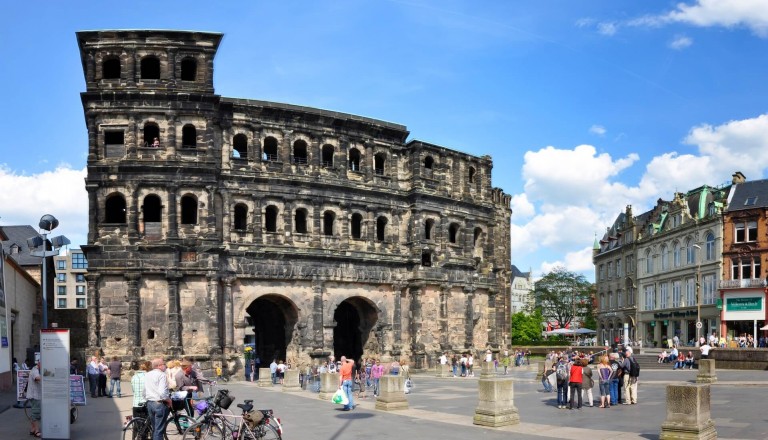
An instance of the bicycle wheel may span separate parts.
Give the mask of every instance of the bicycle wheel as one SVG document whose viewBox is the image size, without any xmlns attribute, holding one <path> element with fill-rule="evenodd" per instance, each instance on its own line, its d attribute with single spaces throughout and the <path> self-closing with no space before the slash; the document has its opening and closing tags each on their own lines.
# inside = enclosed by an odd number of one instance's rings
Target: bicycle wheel
<svg viewBox="0 0 768 440">
<path fill-rule="evenodd" d="M 187 429 L 183 435 L 182 440 L 223 440 L 225 437 L 221 429 L 217 424 L 206 422 L 194 424 Z"/>
<path fill-rule="evenodd" d="M 146 419 L 140 418 L 134 418 L 125 425 L 122 431 L 122 440 L 149 440 L 151 437 L 151 428 L 149 423 Z"/>
<path fill-rule="evenodd" d="M 281 436 L 273 426 L 266 424 L 261 424 L 256 426 L 252 431 L 256 440 L 281 440 Z"/>
<path fill-rule="evenodd" d="M 167 420 L 163 431 L 165 440 L 178 440 L 182 439 L 185 432 L 188 428 L 196 423 L 195 419 L 190 417 L 185 414 L 177 414 Z"/>
</svg>

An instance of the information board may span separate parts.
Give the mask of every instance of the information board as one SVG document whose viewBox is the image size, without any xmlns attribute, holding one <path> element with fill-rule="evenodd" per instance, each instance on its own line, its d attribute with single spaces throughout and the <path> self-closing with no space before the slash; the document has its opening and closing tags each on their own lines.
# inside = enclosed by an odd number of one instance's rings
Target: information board
<svg viewBox="0 0 768 440">
<path fill-rule="evenodd" d="M 70 376 L 69 372 L 70 344 L 70 335 L 68 329 L 54 329 L 41 329 L 40 334 L 42 389 L 42 434 L 44 439 L 59 440 L 70 440 Z"/>
<path fill-rule="evenodd" d="M 16 400 L 21 401 L 26 400 L 25 390 L 29 379 L 30 370 L 17 370 L 17 396 Z"/>
<path fill-rule="evenodd" d="M 75 405 L 82 406 L 86 405 L 86 395 L 84 385 L 84 377 L 81 375 L 70 375 L 70 399 L 72 404 Z"/>
</svg>

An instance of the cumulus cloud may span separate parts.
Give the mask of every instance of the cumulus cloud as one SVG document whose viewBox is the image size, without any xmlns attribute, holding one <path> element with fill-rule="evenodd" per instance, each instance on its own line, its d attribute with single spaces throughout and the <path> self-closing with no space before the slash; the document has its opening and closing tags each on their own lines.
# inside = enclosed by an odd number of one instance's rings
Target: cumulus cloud
<svg viewBox="0 0 768 440">
<path fill-rule="evenodd" d="M 590 133 L 600 136 L 604 136 L 606 134 L 607 130 L 603 126 L 599 125 L 592 125 L 589 130 Z"/>
<path fill-rule="evenodd" d="M 572 252 L 568 252 L 565 256 L 564 260 L 559 260 L 551 262 L 547 261 L 543 262 L 540 267 L 540 273 L 548 273 L 558 267 L 564 267 L 568 270 L 574 272 L 593 272 L 594 268 L 592 260 L 592 247 L 590 246 Z"/>
<path fill-rule="evenodd" d="M 675 36 L 675 38 L 669 43 L 669 47 L 676 50 L 681 50 L 687 48 L 693 44 L 693 40 L 686 36 Z"/>
<path fill-rule="evenodd" d="M 528 201 L 527 195 L 523 193 L 524 194 L 512 195 L 511 206 L 513 212 L 513 216 L 517 219 L 529 218 L 535 214 L 535 208 L 533 204 Z"/>
<path fill-rule="evenodd" d="M 597 25 L 598 34 L 599 33 L 602 35 L 608 36 L 612 36 L 616 34 L 617 30 L 617 24 L 613 22 L 602 22 Z"/>
<path fill-rule="evenodd" d="M 695 3 L 690 5 L 683 3 L 679 3 L 676 10 L 668 13 L 664 18 L 669 21 L 686 23 L 702 27 L 718 26 L 730 28 L 737 27 L 747 27 L 754 33 L 763 38 L 768 37 L 768 3 L 764 0 L 699 0 Z"/>
<path fill-rule="evenodd" d="M 84 183 L 86 169 L 73 169 L 67 165 L 60 165 L 54 170 L 32 175 L 20 174 L 5 167 L 0 167 L 0 187 L 7 189 L 0 193 L 0 206 L 7 207 L 0 212 L 0 225 L 30 225 L 36 228 L 40 217 L 45 214 L 52 214 L 60 221 L 59 227 L 55 231 L 55 235 L 65 235 L 75 246 L 86 244 L 88 223 L 88 197 Z"/>
</svg>

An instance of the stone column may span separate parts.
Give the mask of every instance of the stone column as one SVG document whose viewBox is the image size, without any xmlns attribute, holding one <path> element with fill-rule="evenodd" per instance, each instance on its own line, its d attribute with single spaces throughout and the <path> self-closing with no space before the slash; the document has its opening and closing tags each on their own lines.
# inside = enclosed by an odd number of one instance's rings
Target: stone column
<svg viewBox="0 0 768 440">
<path fill-rule="evenodd" d="M 232 352 L 234 349 L 234 328 L 233 305 L 233 300 L 232 285 L 236 279 L 236 277 L 230 275 L 223 277 L 224 286 L 223 299 L 222 303 L 223 307 L 224 330 L 225 350 L 227 352 Z"/>
<path fill-rule="evenodd" d="M 127 232 L 129 240 L 132 243 L 139 239 L 139 232 L 140 214 L 139 212 L 140 202 L 139 198 L 140 190 L 137 186 L 133 188 L 129 203 L 127 207 L 126 217 L 126 221 L 128 228 Z"/>
<path fill-rule="evenodd" d="M 271 372 L 270 368 L 259 368 L 257 385 L 260 387 L 272 387 L 273 385 L 271 376 Z"/>
<path fill-rule="evenodd" d="M 98 127 L 96 123 L 96 116 L 91 110 L 86 113 L 86 121 L 88 136 L 89 153 L 87 159 L 89 162 L 101 159 L 105 156 L 105 152 L 100 149 L 98 138 Z"/>
<path fill-rule="evenodd" d="M 451 286 L 447 284 L 440 285 L 439 308 L 439 326 L 440 330 L 439 343 L 441 351 L 446 351 L 450 349 L 449 331 L 448 324 L 448 301 L 450 296 Z"/>
<path fill-rule="evenodd" d="M 699 362 L 698 374 L 696 380 L 697 383 L 705 383 L 709 384 L 717 382 L 715 363 L 715 359 L 701 359 L 697 362 Z"/>
<path fill-rule="evenodd" d="M 127 298 L 128 308 L 127 319 L 128 323 L 127 336 L 130 348 L 134 350 L 141 347 L 141 306 L 140 294 L 138 285 L 142 275 L 135 273 L 129 273 L 124 275 L 127 286 Z"/>
<path fill-rule="evenodd" d="M 321 373 L 320 376 L 321 384 L 319 393 L 318 397 L 322 400 L 330 400 L 335 393 L 339 388 L 339 373 Z"/>
<path fill-rule="evenodd" d="M 312 283 L 313 297 L 312 326 L 313 332 L 313 341 L 312 346 L 315 351 L 322 350 L 324 347 L 323 334 L 323 296 L 324 284 L 322 280 L 317 279 L 313 279 Z"/>
<path fill-rule="evenodd" d="M 667 409 L 667 417 L 661 427 L 660 440 L 670 440 L 691 439 L 702 440 L 717 439 L 717 434 L 714 423 L 711 419 L 710 402 L 710 384 L 673 384 L 666 387 L 667 395 L 666 399 Z"/>
<path fill-rule="evenodd" d="M 87 273 L 85 277 L 87 281 L 87 297 L 88 307 L 87 311 L 88 329 L 88 346 L 90 347 L 89 352 L 93 352 L 98 347 L 100 347 L 100 332 L 101 326 L 99 309 L 100 297 L 98 286 L 98 282 L 100 279 L 100 275 L 93 273 Z"/>
<path fill-rule="evenodd" d="M 176 88 L 176 59 L 177 49 L 173 48 L 169 48 L 167 55 L 167 70 L 166 74 L 168 79 L 168 83 L 169 87 Z"/>
<path fill-rule="evenodd" d="M 405 288 L 405 284 L 401 283 L 395 283 L 393 286 L 393 319 L 392 323 L 393 343 L 393 355 L 399 355 L 402 348 L 402 318 L 401 299 L 402 289 Z"/>
<path fill-rule="evenodd" d="M 497 340 L 498 342 L 497 333 L 500 329 L 496 324 L 496 305 L 497 293 L 496 289 L 492 288 L 488 290 L 488 301 L 487 344 L 494 348 L 498 348 Z"/>
<path fill-rule="evenodd" d="M 286 370 L 284 373 L 284 377 L 282 391 L 285 392 L 296 392 L 301 391 L 299 380 L 299 370 Z"/>
<path fill-rule="evenodd" d="M 473 423 L 477 425 L 493 427 L 497 427 L 520 424 L 520 420 L 519 413 L 514 404 L 514 390 L 512 378 L 483 378 L 481 377 L 478 382 L 478 387 L 479 401 L 475 411 Z"/>
<path fill-rule="evenodd" d="M 179 283 L 183 276 L 179 271 L 168 271 L 166 276 L 168 287 L 168 330 L 169 334 L 168 347 L 168 354 L 174 356 L 179 356 L 183 354 L 181 318 L 179 287 Z"/>
<path fill-rule="evenodd" d="M 98 198 L 98 184 L 89 184 L 86 185 L 86 189 L 88 193 L 89 213 L 88 243 L 95 243 L 99 238 L 97 225 L 100 223 L 99 217 Z"/>
<path fill-rule="evenodd" d="M 471 348 L 474 344 L 474 309 L 473 302 L 475 293 L 475 287 L 471 285 L 463 287 L 466 295 L 465 322 L 465 338 L 464 345 L 466 349 Z"/>
<path fill-rule="evenodd" d="M 406 398 L 404 386 L 406 379 L 402 376 L 395 376 L 385 375 L 380 378 L 380 394 L 376 401 L 375 408 L 378 410 L 388 411 L 409 409 L 409 405 Z"/>
<path fill-rule="evenodd" d="M 178 238 L 178 232 L 177 211 L 178 207 L 177 194 L 178 187 L 174 185 L 168 186 L 168 205 L 167 212 L 168 232 L 167 237 L 170 239 L 174 239 Z"/>
<path fill-rule="evenodd" d="M 423 353 L 424 349 L 424 345 L 421 341 L 422 337 L 422 305 L 421 298 L 423 294 L 424 285 L 421 283 L 409 286 L 409 289 L 411 296 L 409 316 L 409 322 L 412 354 L 414 355 Z M 416 368 L 421 368 L 421 365 L 416 365 Z"/>
<path fill-rule="evenodd" d="M 223 353 L 223 348 L 224 344 L 219 323 L 219 305 L 220 305 L 218 284 L 219 286 L 219 276 L 214 272 L 207 273 L 207 290 L 208 322 L 209 322 L 207 335 L 209 344 L 209 354 L 219 354 Z"/>
<path fill-rule="evenodd" d="M 134 88 L 136 85 L 136 57 L 135 50 L 128 50 L 125 57 L 123 57 L 125 60 L 125 72 L 126 84 L 128 88 Z"/>
</svg>

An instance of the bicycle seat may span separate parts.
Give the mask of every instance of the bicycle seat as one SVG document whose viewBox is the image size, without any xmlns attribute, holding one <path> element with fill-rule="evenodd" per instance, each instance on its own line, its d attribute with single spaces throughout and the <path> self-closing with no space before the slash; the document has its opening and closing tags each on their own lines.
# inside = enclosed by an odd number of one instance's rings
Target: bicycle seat
<svg viewBox="0 0 768 440">
<path fill-rule="evenodd" d="M 249 403 L 244 403 L 242 404 L 237 404 L 237 407 L 242 409 L 245 413 L 249 412 L 253 409 L 253 405 Z"/>
<path fill-rule="evenodd" d="M 246 399 L 242 401 L 246 404 L 252 404 L 254 400 L 252 399 Z"/>
</svg>

